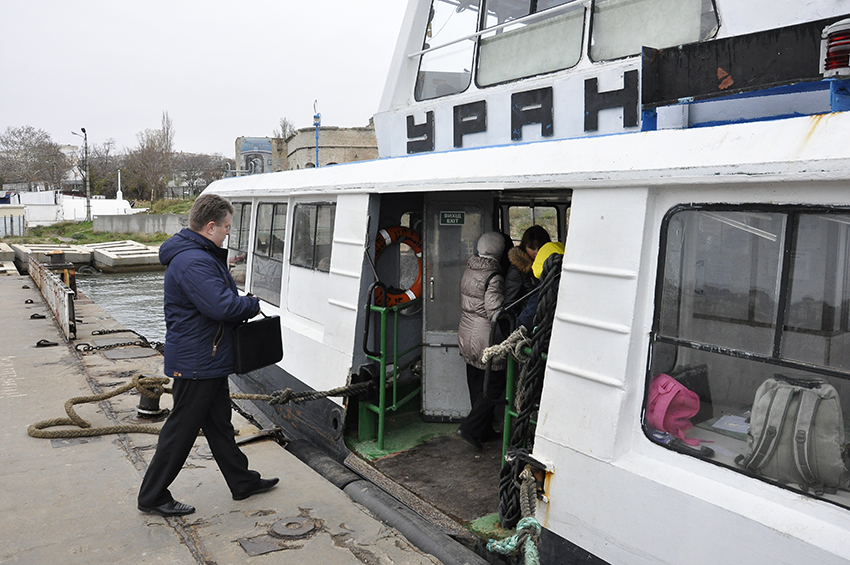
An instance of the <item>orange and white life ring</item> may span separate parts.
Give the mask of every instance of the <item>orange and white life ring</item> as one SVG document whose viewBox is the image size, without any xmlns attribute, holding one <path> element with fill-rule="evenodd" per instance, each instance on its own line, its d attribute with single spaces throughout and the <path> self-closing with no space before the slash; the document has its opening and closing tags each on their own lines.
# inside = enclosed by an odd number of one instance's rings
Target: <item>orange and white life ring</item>
<svg viewBox="0 0 850 565">
<path fill-rule="evenodd" d="M 413 250 L 419 262 L 417 277 L 409 289 L 399 289 L 391 287 L 387 289 L 386 306 L 395 306 L 415 299 L 421 296 L 422 286 L 422 254 L 421 239 L 418 233 L 413 229 L 401 226 L 397 226 L 379 230 L 375 243 L 375 260 L 376 264 L 381 253 L 389 246 L 395 243 L 405 243 Z M 383 289 L 377 286 L 374 291 L 375 305 L 382 305 L 383 299 Z"/>
</svg>

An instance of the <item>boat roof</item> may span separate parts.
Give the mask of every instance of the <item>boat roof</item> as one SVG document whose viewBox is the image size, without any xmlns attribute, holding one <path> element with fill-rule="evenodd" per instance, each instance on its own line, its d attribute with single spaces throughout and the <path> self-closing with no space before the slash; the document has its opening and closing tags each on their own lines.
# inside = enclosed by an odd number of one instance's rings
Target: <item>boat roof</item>
<svg viewBox="0 0 850 565">
<path fill-rule="evenodd" d="M 850 147 L 846 142 L 846 132 L 850 130 L 850 112 L 835 113 L 692 129 L 648 131 L 588 138 L 559 140 L 390 158 L 322 167 L 223 179 L 212 183 L 207 190 L 231 196 L 260 197 L 293 194 L 323 194 L 357 192 L 382 193 L 416 191 L 496 190 L 539 187 L 613 187 L 691 183 L 715 184 L 719 183 L 809 180 L 845 180 L 850 170 Z"/>
</svg>

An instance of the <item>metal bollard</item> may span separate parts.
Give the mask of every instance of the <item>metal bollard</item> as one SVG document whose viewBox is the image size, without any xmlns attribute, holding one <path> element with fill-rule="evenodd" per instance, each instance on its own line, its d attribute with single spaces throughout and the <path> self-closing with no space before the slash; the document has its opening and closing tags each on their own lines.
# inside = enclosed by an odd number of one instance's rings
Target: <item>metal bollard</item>
<svg viewBox="0 0 850 565">
<path fill-rule="evenodd" d="M 137 413 L 140 418 L 148 418 L 150 419 L 157 418 L 163 414 L 165 410 L 160 408 L 159 404 L 159 400 L 163 391 L 158 387 L 153 390 L 159 393 L 155 398 L 150 398 L 144 395 L 141 395 L 139 404 L 136 409 Z"/>
</svg>

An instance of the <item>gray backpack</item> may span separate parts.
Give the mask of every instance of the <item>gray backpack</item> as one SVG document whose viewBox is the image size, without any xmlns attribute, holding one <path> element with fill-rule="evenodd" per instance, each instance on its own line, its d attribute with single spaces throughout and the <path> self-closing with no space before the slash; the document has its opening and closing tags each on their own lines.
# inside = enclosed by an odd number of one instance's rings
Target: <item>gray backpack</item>
<svg viewBox="0 0 850 565">
<path fill-rule="evenodd" d="M 736 462 L 748 470 L 762 476 L 790 484 L 799 484 L 803 490 L 811 490 L 818 494 L 850 486 L 850 474 L 844 459 L 845 430 L 840 402 L 835 388 L 823 379 L 790 377 L 777 374 L 760 385 L 756 393 L 751 412 L 748 440 L 749 454 L 737 457 Z"/>
</svg>

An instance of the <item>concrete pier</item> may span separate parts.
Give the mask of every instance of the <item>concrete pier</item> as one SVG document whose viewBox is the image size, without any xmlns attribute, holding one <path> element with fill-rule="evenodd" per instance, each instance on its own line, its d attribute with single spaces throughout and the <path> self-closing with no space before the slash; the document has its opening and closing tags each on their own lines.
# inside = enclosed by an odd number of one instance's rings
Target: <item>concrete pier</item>
<svg viewBox="0 0 850 565">
<path fill-rule="evenodd" d="M 163 269 L 158 260 L 158 246 L 150 246 L 130 240 L 81 245 L 57 244 L 53 243 L 45 244 L 0 244 L 0 267 L 5 267 L 6 272 L 0 274 L 12 274 L 12 261 L 18 272 L 26 274 L 28 270 L 28 260 L 30 256 L 44 263 L 49 263 L 51 254 L 61 253 L 64 261 L 72 263 L 78 268 L 82 266 L 91 266 L 105 272 L 119 272 L 146 271 Z"/>
<path fill-rule="evenodd" d="M 78 265 L 91 264 L 92 260 L 92 251 L 82 246 L 65 244 L 13 244 L 11 247 L 14 253 L 14 263 L 20 273 L 27 274 L 29 257 L 32 256 L 37 260 L 43 263 L 50 263 L 50 255 L 56 253 L 62 253 L 64 256 L 64 260 Z"/>
<path fill-rule="evenodd" d="M 283 563 L 341 564 L 386 563 L 433 564 L 441 561 L 415 547 L 402 533 L 387 525 L 268 436 L 243 444 L 252 466 L 266 477 L 281 477 L 277 489 L 234 502 L 203 438 L 199 438 L 172 490 L 176 499 L 197 507 L 196 514 L 168 519 L 137 511 L 136 493 L 158 440 L 156 435 L 125 433 L 85 438 L 45 439 L 29 437 L 26 429 L 33 422 L 65 416 L 63 405 L 70 398 L 111 391 L 128 383 L 134 375 L 162 375 L 162 358 L 158 354 L 134 355 L 139 345 L 83 352 L 74 346 L 108 344 L 104 337 L 91 335 L 97 329 L 123 329 L 92 302 L 83 297 L 76 302 L 77 340 L 66 342 L 30 277 L 4 275 L 0 280 L 0 421 L 3 429 L 0 456 L 0 564 L 62 564 L 152 563 L 221 565 Z M 138 423 L 139 395 L 127 393 L 100 402 L 77 405 L 76 412 L 94 427 Z M 258 436 L 258 427 L 234 412 L 239 441 Z M 134 334 L 116 333 L 107 337 L 134 341 Z M 161 407 L 170 406 L 170 395 L 162 396 Z"/>
<path fill-rule="evenodd" d="M 142 270 L 147 271 L 151 270 L 164 269 L 158 259 L 158 247 L 149 246 L 131 240 L 85 245 L 84 247 L 92 251 L 92 266 L 105 272 L 124 272 Z"/>
<path fill-rule="evenodd" d="M 15 252 L 8 244 L 0 242 L 0 276 L 5 275 L 17 275 L 18 273 L 17 269 L 14 264 Z"/>
</svg>

